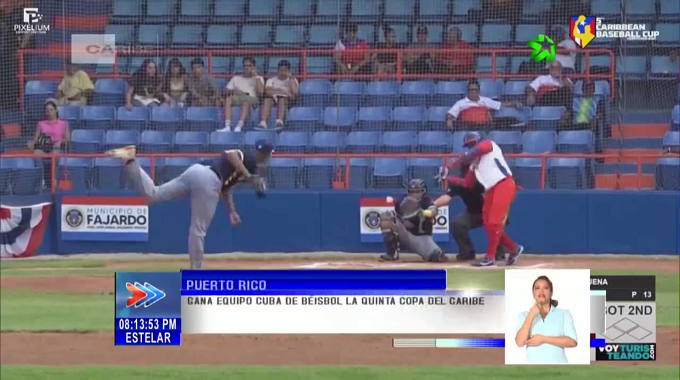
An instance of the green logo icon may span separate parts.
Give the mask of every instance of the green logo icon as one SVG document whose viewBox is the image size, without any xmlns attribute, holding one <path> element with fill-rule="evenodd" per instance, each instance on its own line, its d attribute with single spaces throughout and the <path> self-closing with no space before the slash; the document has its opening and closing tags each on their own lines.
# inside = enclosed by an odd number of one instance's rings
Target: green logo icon
<svg viewBox="0 0 680 380">
<path fill-rule="evenodd" d="M 541 34 L 534 38 L 528 41 L 527 47 L 532 48 L 531 57 L 533 61 L 538 63 L 545 60 L 548 64 L 555 60 L 555 45 L 553 40 L 546 36 Z"/>
</svg>

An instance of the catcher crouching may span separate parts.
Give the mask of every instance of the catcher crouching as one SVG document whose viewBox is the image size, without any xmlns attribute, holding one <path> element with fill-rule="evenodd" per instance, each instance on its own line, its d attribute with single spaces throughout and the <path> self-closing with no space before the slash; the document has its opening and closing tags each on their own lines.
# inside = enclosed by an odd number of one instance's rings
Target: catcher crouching
<svg viewBox="0 0 680 380">
<path fill-rule="evenodd" d="M 398 261 L 401 248 L 419 255 L 427 262 L 446 262 L 447 258 L 441 249 L 435 242 L 433 238 L 433 227 L 438 211 L 432 200 L 425 195 L 427 190 L 423 180 L 419 179 L 414 179 L 409 182 L 407 195 L 394 200 L 394 211 L 388 211 L 382 214 L 380 225 L 387 253 L 379 257 L 384 261 Z"/>
</svg>

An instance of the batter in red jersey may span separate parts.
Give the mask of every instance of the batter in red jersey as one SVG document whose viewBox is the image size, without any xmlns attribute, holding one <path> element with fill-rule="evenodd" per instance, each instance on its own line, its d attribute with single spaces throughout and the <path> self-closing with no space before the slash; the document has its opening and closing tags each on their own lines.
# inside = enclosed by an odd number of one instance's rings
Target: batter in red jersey
<svg viewBox="0 0 680 380">
<path fill-rule="evenodd" d="M 461 159 L 452 163 L 449 167 L 456 167 L 462 164 L 470 164 L 472 169 L 469 173 L 470 178 L 463 182 L 472 186 L 474 182 L 471 173 L 485 189 L 483 210 L 482 211 L 483 222 L 488 238 L 487 252 L 484 260 L 473 264 L 477 266 L 491 266 L 495 264 L 494 257 L 497 246 L 501 243 L 511 251 L 506 263 L 507 266 L 516 265 L 519 256 L 523 251 L 523 247 L 516 244 L 504 233 L 503 228 L 509 212 L 510 205 L 514 199 L 517 187 L 507 163 L 499 146 L 490 140 L 482 140 L 478 132 L 468 132 L 464 138 L 464 147 L 471 148 Z"/>
</svg>

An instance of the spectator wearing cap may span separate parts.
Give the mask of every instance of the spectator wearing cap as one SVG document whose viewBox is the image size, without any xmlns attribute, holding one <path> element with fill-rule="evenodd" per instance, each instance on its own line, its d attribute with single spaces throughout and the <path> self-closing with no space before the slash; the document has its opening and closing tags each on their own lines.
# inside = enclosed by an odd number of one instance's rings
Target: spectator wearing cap
<svg viewBox="0 0 680 380">
<path fill-rule="evenodd" d="M 260 128 L 267 128 L 267 124 L 272 108 L 276 103 L 277 109 L 276 129 L 284 126 L 285 115 L 288 108 L 291 103 L 299 95 L 299 83 L 290 70 L 290 63 L 286 60 L 281 60 L 278 64 L 278 68 L 277 75 L 268 79 L 265 85 L 265 97 L 262 109 L 261 117 Z"/>
<path fill-rule="evenodd" d="M 377 70 L 377 74 L 396 74 L 398 54 L 396 53 L 377 53 L 372 56 L 376 64 Z M 396 42 L 397 37 L 394 29 L 388 26 L 385 26 L 383 32 L 385 42 L 377 45 L 377 48 L 382 49 L 400 49 L 404 47 Z"/>
<path fill-rule="evenodd" d="M 345 29 L 345 38 L 337 42 L 335 48 L 335 53 L 333 58 L 334 62 L 334 72 L 338 74 L 371 74 L 373 70 L 371 63 L 371 56 L 368 50 L 368 45 L 365 40 L 358 38 L 358 25 L 355 23 L 349 23 Z"/>
<path fill-rule="evenodd" d="M 198 107 L 202 107 L 214 105 L 220 106 L 219 92 L 213 80 L 205 71 L 204 61 L 200 58 L 194 58 L 191 63 L 191 74 L 187 79 L 187 84 L 189 92 L 189 102 L 191 106 Z"/>
<path fill-rule="evenodd" d="M 576 63 L 578 45 L 570 38 L 566 38 L 565 32 L 563 28 L 559 26 L 555 26 L 552 30 L 552 36 L 553 40 L 556 45 L 556 51 L 555 60 L 561 62 L 563 74 L 572 74 L 576 72 Z M 546 69 L 550 69 L 550 64 L 546 64 Z"/>
<path fill-rule="evenodd" d="M 435 71 L 444 74 L 467 74 L 473 72 L 474 60 L 474 55 L 470 46 L 466 41 L 462 40 L 460 28 L 453 27 L 448 30 L 446 41 L 443 43 L 439 53 L 435 56 Z"/>
<path fill-rule="evenodd" d="M 69 60 L 67 63 L 67 70 L 65 75 L 61 82 L 55 95 L 55 104 L 60 105 L 85 106 L 87 103 L 88 96 L 94 91 L 94 86 L 88 75 L 85 71 L 81 70 L 73 63 Z"/>
<path fill-rule="evenodd" d="M 456 122 L 461 126 L 472 126 L 477 127 L 490 125 L 492 120 L 489 110 L 497 111 L 502 107 L 518 107 L 522 105 L 516 101 L 497 101 L 487 97 L 480 96 L 480 84 L 475 80 L 471 80 L 468 84 L 468 93 L 466 97 L 456 102 L 447 113 L 446 122 L 448 128 L 453 129 Z"/>
<path fill-rule="evenodd" d="M 430 51 L 407 53 L 404 58 L 404 68 L 407 74 L 427 74 L 433 72 L 434 64 L 434 55 L 432 52 L 437 48 L 435 45 L 428 42 L 428 30 L 426 26 L 422 25 L 417 28 L 416 37 L 416 42 L 410 45 L 409 44 L 409 49 L 432 49 Z"/>
</svg>

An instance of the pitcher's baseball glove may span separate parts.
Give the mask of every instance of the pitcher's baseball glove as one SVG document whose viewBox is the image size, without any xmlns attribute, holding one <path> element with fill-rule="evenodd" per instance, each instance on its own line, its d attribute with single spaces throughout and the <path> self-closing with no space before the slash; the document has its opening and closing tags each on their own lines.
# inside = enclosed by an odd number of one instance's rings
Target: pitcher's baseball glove
<svg viewBox="0 0 680 380">
<path fill-rule="evenodd" d="M 262 177 L 258 175 L 253 175 L 248 178 L 248 179 L 255 189 L 257 197 L 260 198 L 264 198 L 266 195 L 267 186 L 266 188 L 266 182 L 263 177 Z"/>
</svg>

